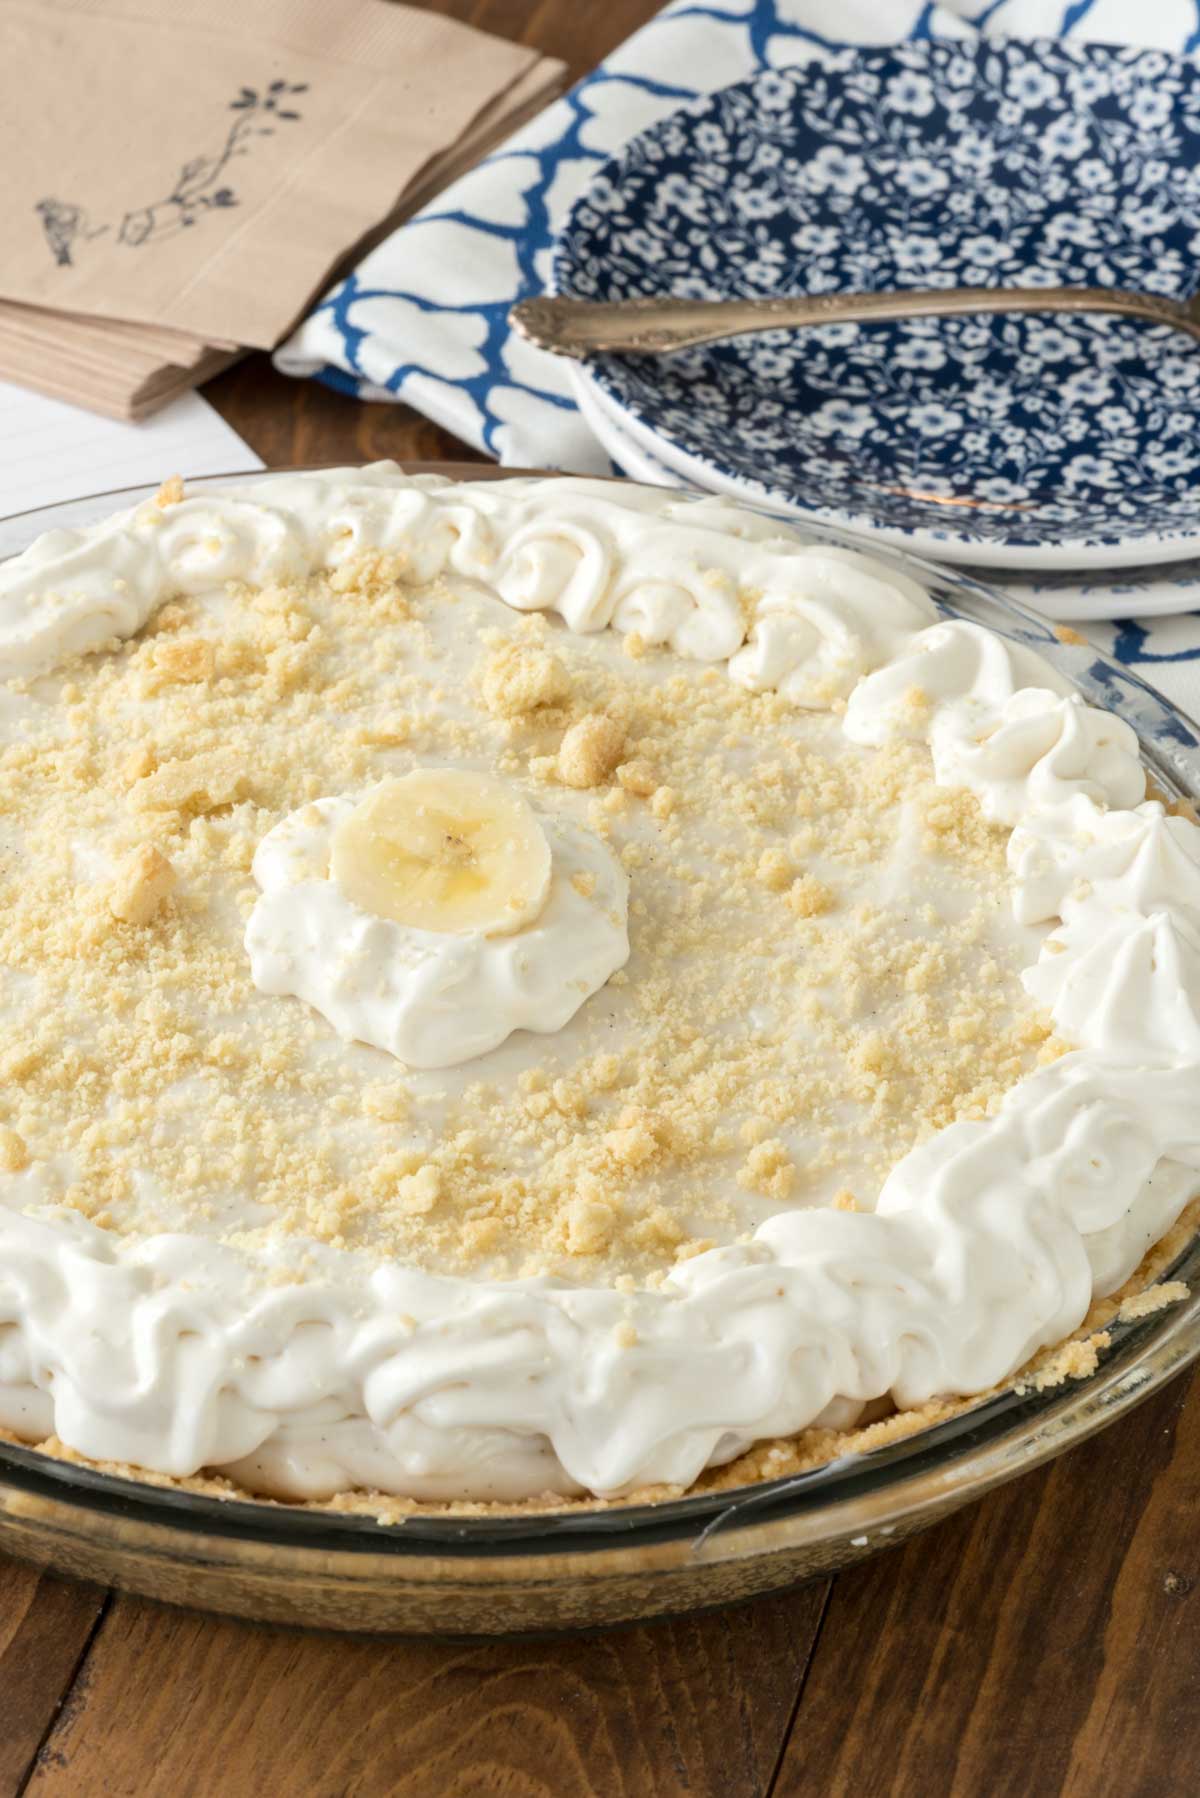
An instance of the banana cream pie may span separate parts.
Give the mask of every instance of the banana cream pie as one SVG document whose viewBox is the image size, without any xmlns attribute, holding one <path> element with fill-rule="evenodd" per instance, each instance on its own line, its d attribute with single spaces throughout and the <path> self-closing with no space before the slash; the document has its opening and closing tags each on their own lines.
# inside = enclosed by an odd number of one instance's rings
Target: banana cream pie
<svg viewBox="0 0 1200 1798">
<path fill-rule="evenodd" d="M 60 1451 L 181 1479 L 215 1471 L 253 1492 L 316 1501 L 363 1490 L 417 1501 L 518 1501 L 684 1488 L 757 1445 L 985 1392 L 1070 1335 L 1178 1221 L 1200 1178 L 1200 827 L 1148 798 L 1135 736 L 1027 647 L 940 611 L 906 574 L 723 503 L 571 478 L 454 484 L 381 465 L 186 493 L 180 483 L 98 527 L 46 535 L 0 569 L 0 1430 Z"/>
</svg>

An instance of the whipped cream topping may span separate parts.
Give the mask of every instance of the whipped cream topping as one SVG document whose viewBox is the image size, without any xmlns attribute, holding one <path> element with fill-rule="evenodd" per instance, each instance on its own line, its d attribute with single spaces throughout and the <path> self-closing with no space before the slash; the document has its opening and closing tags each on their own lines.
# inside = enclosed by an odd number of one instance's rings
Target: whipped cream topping
<svg viewBox="0 0 1200 1798">
<path fill-rule="evenodd" d="M 552 851 L 550 894 L 534 921 L 510 935 L 488 935 L 479 930 L 457 935 L 422 930 L 368 914 L 346 897 L 329 874 L 334 833 L 356 805 L 355 798 L 325 798 L 287 816 L 261 841 L 252 868 L 261 893 L 246 927 L 245 943 L 255 984 L 263 992 L 301 997 L 347 1039 L 368 1043 L 419 1069 L 450 1067 L 494 1049 L 518 1028 L 546 1034 L 560 1029 L 628 958 L 628 878 L 608 848 L 591 833 L 567 821 L 542 820 Z"/>
<path fill-rule="evenodd" d="M 941 719 L 958 719 L 964 736 L 974 726 L 982 736 L 995 720 L 999 709 L 1019 689 L 1032 687 L 1067 696 L 1072 690 L 1051 664 L 1024 644 L 1006 641 L 967 619 L 945 619 L 902 640 L 898 652 L 857 684 L 847 703 L 843 727 L 852 741 L 874 746 L 901 738 L 924 742 L 930 735 L 930 709 L 935 706 Z"/>
<path fill-rule="evenodd" d="M 728 661 L 731 679 L 752 691 L 777 690 L 794 703 L 824 709 L 850 694 L 861 677 L 895 657 L 911 640 L 914 632 L 938 616 L 927 594 L 908 577 L 851 551 L 821 546 L 801 548 L 773 584 L 759 591 L 747 641 Z"/>
<path fill-rule="evenodd" d="M 576 631 L 616 626 L 700 659 L 729 659 L 733 678 L 815 705 L 847 697 L 845 733 L 857 742 L 928 741 L 940 784 L 970 787 L 990 818 L 1015 825 L 1010 852 L 1018 919 L 1059 920 L 1025 979 L 1075 1051 L 1015 1085 L 996 1115 L 944 1129 L 895 1165 L 872 1212 L 779 1210 L 744 1242 L 695 1255 L 654 1290 L 625 1292 L 546 1279 L 486 1284 L 311 1246 L 303 1283 L 273 1280 L 285 1248 L 244 1254 L 186 1234 L 125 1240 L 74 1215 L 45 1215 L 38 1168 L 5 1177 L 0 1222 L 0 1424 L 34 1438 L 53 1430 L 79 1452 L 179 1475 L 219 1466 L 259 1490 L 316 1498 L 356 1484 L 419 1497 L 511 1498 L 547 1491 L 620 1494 L 647 1482 L 686 1483 L 758 1439 L 853 1415 L 855 1405 L 891 1392 L 900 1405 L 985 1390 L 1080 1324 L 1094 1295 L 1117 1288 L 1195 1192 L 1200 1161 L 1200 829 L 1148 803 L 1132 732 L 1070 692 L 1026 651 L 969 624 L 936 624 L 925 596 L 872 560 L 797 544 L 780 527 L 723 506 L 577 480 L 455 487 L 405 478 L 388 467 L 267 480 L 38 543 L 0 578 L 0 657 L 8 674 L 46 666 L 140 626 L 159 599 L 222 579 L 269 580 L 378 549 L 402 558 L 413 580 L 449 569 L 497 589 L 511 606 L 555 610 Z M 277 942 L 286 955 L 324 926 L 272 882 L 275 850 L 264 854 L 264 896 L 290 898 Z"/>
<path fill-rule="evenodd" d="M 1080 793 L 1115 807 L 1135 805 L 1144 795 L 1145 779 L 1138 757 L 1136 736 L 1131 727 L 1113 715 L 1087 705 L 1078 694 L 1062 696 L 1041 688 L 1019 689 L 983 720 L 948 707 L 933 720 L 929 740 L 937 780 L 950 787 L 966 787 L 976 794 L 986 817 L 1012 826 L 1032 812 Z"/>
<path fill-rule="evenodd" d="M 1110 713 L 1086 705 L 1046 661 L 1024 645 L 1009 642 L 967 620 L 944 621 L 908 640 L 903 653 L 859 682 L 847 705 L 843 726 L 851 740 L 872 746 L 901 738 L 929 742 L 938 783 L 973 790 L 987 818 L 1009 825 L 1080 794 L 1119 808 L 1137 803 L 1146 785 L 1133 729 Z"/>
<path fill-rule="evenodd" d="M 1112 1059 L 1157 1063 L 1200 1058 L 1200 831 L 1186 819 L 1167 815 L 1160 803 L 1148 801 L 1132 810 L 1101 810 L 1089 796 L 1080 792 L 1064 804 L 1034 813 L 1010 838 L 1009 857 L 1015 876 L 1015 912 L 1028 921 L 1057 917 L 1062 922 L 1044 941 L 1037 964 L 1022 975 L 1026 990 L 1051 1013 L 1061 1033 L 1070 1040 L 1086 1040 Z"/>
<path fill-rule="evenodd" d="M 1114 913 L 1131 912 L 1147 916 L 1166 909 L 1194 919 L 1200 899 L 1200 835 L 1189 819 L 1167 813 L 1159 801 L 1147 801 L 1131 809 L 1102 809 L 1091 797 L 1079 793 L 1058 806 L 1032 812 L 1013 830 L 1008 843 L 1008 862 L 1014 878 L 1013 912 L 1019 922 L 1029 924 L 1073 915 L 1086 901 Z"/>
<path fill-rule="evenodd" d="M 613 627 L 690 658 L 720 662 L 740 648 L 746 635 L 745 612 L 753 603 L 763 623 L 752 629 L 752 643 L 769 620 L 789 619 L 788 674 L 800 688 L 806 662 L 814 679 L 831 673 L 840 691 L 895 650 L 907 629 L 936 617 L 936 610 L 912 582 L 862 557 L 801 544 L 775 524 L 716 500 L 682 501 L 583 478 L 452 485 L 433 477 L 406 480 L 387 462 L 366 467 L 245 482 L 232 493 L 204 493 L 166 505 L 150 500 L 97 527 L 49 533 L 0 567 L 0 678 L 39 672 L 140 629 L 161 599 L 234 581 L 259 586 L 349 564 L 366 554 L 395 555 L 409 581 L 424 584 L 447 572 L 484 582 L 514 609 L 554 611 L 578 633 Z"/>
</svg>

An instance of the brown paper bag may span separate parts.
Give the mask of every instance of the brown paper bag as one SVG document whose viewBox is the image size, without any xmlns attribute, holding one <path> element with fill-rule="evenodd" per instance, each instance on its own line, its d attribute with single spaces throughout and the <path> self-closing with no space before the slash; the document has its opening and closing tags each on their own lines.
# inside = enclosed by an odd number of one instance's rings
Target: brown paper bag
<svg viewBox="0 0 1200 1798">
<path fill-rule="evenodd" d="M 0 189 L 0 297 L 34 308 L 170 328 L 215 349 L 224 343 L 270 348 L 283 336 L 353 244 L 388 215 L 431 166 L 443 179 L 456 170 L 454 145 L 510 122 L 503 101 L 510 93 L 521 112 L 549 95 L 561 71 L 532 52 L 435 15 L 377 0 L 9 0 L 0 0 L 0 163 L 6 174 Z M 73 354 L 84 361 L 97 347 L 77 343 Z"/>
</svg>

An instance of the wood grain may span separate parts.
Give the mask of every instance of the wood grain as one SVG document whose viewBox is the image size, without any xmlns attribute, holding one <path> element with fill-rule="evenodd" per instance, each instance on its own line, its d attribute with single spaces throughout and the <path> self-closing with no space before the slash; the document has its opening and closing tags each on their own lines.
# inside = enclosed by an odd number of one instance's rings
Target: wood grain
<svg viewBox="0 0 1200 1798">
<path fill-rule="evenodd" d="M 276 372 L 267 356 L 255 354 L 204 387 L 205 395 L 269 466 L 364 462 L 383 458 L 427 460 L 483 460 L 476 453 L 407 408 L 384 403 L 372 404 L 336 392 L 317 382 L 293 380 Z"/>
<path fill-rule="evenodd" d="M 70 1583 L 12 1562 L 0 1560 L 0 1793 L 16 1792 L 51 1724 L 99 1619 L 105 1598 L 103 1590 Z"/>
<path fill-rule="evenodd" d="M 1189 1382 L 1185 1377 L 1122 1423 L 1037 1475 L 1019 1481 L 902 1548 L 839 1578 L 807 1677 L 800 1712 L 781 1765 L 775 1797 L 927 1793 L 996 1798 L 1065 1792 L 1079 1798 L 1192 1791 L 1196 1783 L 1172 1784 L 1172 1773 L 1200 1765 L 1200 1596 L 1194 1585 L 1200 1566 L 1194 1502 L 1200 1471 L 1200 1392 L 1185 1406 Z"/>
<path fill-rule="evenodd" d="M 756 1798 L 768 1789 L 828 1589 L 824 1585 L 711 1616 L 590 1637 L 464 1645 L 411 1641 L 392 1644 L 296 1634 L 173 1612 L 138 1600 L 115 1600 L 72 1699 L 43 1751 L 28 1789 L 29 1798 L 69 1798 L 101 1791 L 108 1798 L 230 1798 L 267 1791 L 275 1798 L 353 1798 L 382 1793 L 409 1798 L 466 1798 L 487 1793 L 513 1798 Z"/>
<path fill-rule="evenodd" d="M 586 0 L 582 5 L 579 0 L 409 0 L 424 9 L 439 12 L 502 37 L 531 46 L 566 63 L 572 81 L 592 68 L 607 54 L 659 11 L 663 0 Z"/>
</svg>

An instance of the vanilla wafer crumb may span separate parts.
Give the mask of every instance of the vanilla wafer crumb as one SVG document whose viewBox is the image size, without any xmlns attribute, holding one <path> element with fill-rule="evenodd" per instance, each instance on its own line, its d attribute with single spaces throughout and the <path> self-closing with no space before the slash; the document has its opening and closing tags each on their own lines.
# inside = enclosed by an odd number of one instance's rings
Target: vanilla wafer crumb
<svg viewBox="0 0 1200 1798">
<path fill-rule="evenodd" d="M 0 1130 L 0 1170 L 9 1173 L 18 1173 L 28 1165 L 29 1157 L 27 1146 L 18 1132 L 4 1125 Z"/>
<path fill-rule="evenodd" d="M 525 643 L 501 641 L 494 646 L 477 674 L 479 690 L 486 709 L 495 716 L 507 719 L 518 718 L 548 707 L 561 705 L 570 695 L 570 680 L 563 662 L 546 649 Z"/>
<path fill-rule="evenodd" d="M 143 845 L 132 853 L 123 864 L 110 889 L 108 903 L 113 916 L 123 922 L 140 926 L 149 923 L 176 885 L 176 873 L 170 861 L 153 845 Z"/>
<path fill-rule="evenodd" d="M 658 784 L 654 771 L 648 762 L 640 759 L 619 764 L 616 770 L 616 777 L 620 786 L 625 792 L 641 797 L 648 797 L 654 793 Z"/>
<path fill-rule="evenodd" d="M 782 892 L 789 888 L 795 876 L 795 871 L 788 854 L 777 846 L 762 850 L 756 865 L 756 879 L 770 892 Z"/>
<path fill-rule="evenodd" d="M 1129 1295 L 1122 1300 L 1118 1313 L 1119 1320 L 1126 1323 L 1134 1322 L 1170 1305 L 1181 1302 L 1191 1295 L 1185 1282 L 1176 1280 L 1157 1283 L 1137 1293 Z"/>
<path fill-rule="evenodd" d="M 216 750 L 211 753 L 181 757 L 161 766 L 135 783 L 130 795 L 133 805 L 142 810 L 184 810 L 202 814 L 235 802 L 244 795 L 250 784 L 248 771 L 239 752 L 231 750 Z"/>
<path fill-rule="evenodd" d="M 558 751 L 557 766 L 559 776 L 565 785 L 579 789 L 595 787 L 607 779 L 619 763 L 624 743 L 624 732 L 615 719 L 600 713 L 590 713 L 578 720 L 565 733 Z"/>
<path fill-rule="evenodd" d="M 786 904 L 797 918 L 813 918 L 829 910 L 833 902 L 833 896 L 828 887 L 810 875 L 803 875 L 793 880 L 786 893 Z"/>
<path fill-rule="evenodd" d="M 200 637 L 169 637 L 164 641 L 157 641 L 151 645 L 151 653 L 142 676 L 141 687 L 144 693 L 154 693 L 169 685 L 206 681 L 212 678 L 215 668 L 215 652 L 213 644 Z"/>
<path fill-rule="evenodd" d="M 566 1228 L 568 1252 L 573 1255 L 595 1255 L 608 1247 L 612 1239 L 615 1220 L 613 1206 L 601 1200 L 578 1197 L 570 1201 L 566 1209 Z"/>
<path fill-rule="evenodd" d="M 162 510 L 181 502 L 185 498 L 184 480 L 179 474 L 173 474 L 163 480 L 154 498 L 154 504 Z"/>
<path fill-rule="evenodd" d="M 738 1183 L 748 1190 L 770 1198 L 782 1200 L 790 1196 L 796 1181 L 796 1168 L 784 1144 L 777 1139 L 769 1139 L 758 1144 L 751 1149 L 737 1177 Z"/>
</svg>

